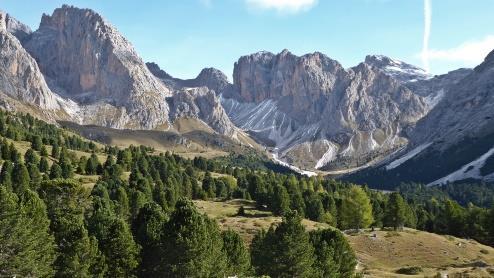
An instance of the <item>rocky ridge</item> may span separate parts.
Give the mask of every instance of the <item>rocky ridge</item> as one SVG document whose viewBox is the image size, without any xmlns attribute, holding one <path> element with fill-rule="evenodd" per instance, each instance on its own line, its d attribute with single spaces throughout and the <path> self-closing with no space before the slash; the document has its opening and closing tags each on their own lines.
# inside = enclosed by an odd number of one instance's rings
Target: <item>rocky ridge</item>
<svg viewBox="0 0 494 278">
<path fill-rule="evenodd" d="M 18 37 L 19 41 L 6 31 L 1 35 L 10 36 L 7 44 L 3 41 L 2 48 L 5 68 L 17 69 L 2 72 L 0 78 L 6 79 L 2 84 L 10 90 L 5 90 L 16 103 L 30 103 L 39 108 L 57 110 L 51 115 L 49 120 L 67 120 L 82 124 L 89 124 L 121 129 L 152 129 L 171 128 L 174 121 L 180 117 L 191 117 L 212 125 L 213 131 L 233 136 L 234 127 L 222 109 L 218 99 L 214 93 L 205 93 L 204 89 L 182 90 L 187 84 L 172 86 L 155 77 L 138 55 L 131 43 L 120 34 L 118 30 L 97 13 L 89 9 L 81 9 L 71 6 L 65 5 L 55 10 L 51 15 L 43 15 L 38 29 L 32 33 L 26 26 L 4 13 L 0 13 L 0 26 Z M 203 71 L 199 76 L 200 83 L 211 82 L 210 76 L 218 73 L 208 69 Z M 174 99 L 174 107 L 170 111 L 169 99 Z M 206 83 L 210 86 L 220 86 L 220 84 Z M 200 87 L 197 83 L 186 87 Z M 13 54 L 13 47 L 18 52 Z M 180 106 L 186 110 L 179 111 Z M 22 91 L 23 86 L 29 89 Z M 18 66 L 28 64 L 23 68 Z"/>
</svg>

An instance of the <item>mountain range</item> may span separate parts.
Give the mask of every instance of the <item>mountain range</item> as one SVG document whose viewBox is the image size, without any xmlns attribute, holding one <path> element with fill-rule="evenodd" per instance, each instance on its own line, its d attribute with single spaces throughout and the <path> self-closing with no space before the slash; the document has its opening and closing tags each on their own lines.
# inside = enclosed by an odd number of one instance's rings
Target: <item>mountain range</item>
<svg viewBox="0 0 494 278">
<path fill-rule="evenodd" d="M 49 15 L 43 15 L 38 29 L 34 31 L 5 12 L 0 12 L 0 108 L 30 113 L 49 122 L 66 121 L 83 126 L 93 125 L 120 130 L 151 130 L 183 134 L 185 130 L 208 130 L 216 137 L 227 138 L 232 143 L 268 151 L 276 161 L 307 174 L 326 173 L 384 188 L 391 188 L 404 181 L 436 184 L 469 179 L 494 180 L 494 52 L 487 56 L 484 62 L 474 69 L 461 69 L 434 77 L 418 67 L 382 55 L 370 55 L 355 67 L 345 68 L 338 62 L 319 52 L 297 56 L 284 49 L 281 53 L 260 52 L 240 57 L 234 66 L 232 84 L 225 74 L 215 68 L 205 68 L 196 78 L 184 80 L 173 77 L 155 63 L 143 61 L 128 40 L 113 26 L 93 10 L 64 5 Z M 190 124 L 186 129 L 182 126 L 185 119 Z"/>
</svg>

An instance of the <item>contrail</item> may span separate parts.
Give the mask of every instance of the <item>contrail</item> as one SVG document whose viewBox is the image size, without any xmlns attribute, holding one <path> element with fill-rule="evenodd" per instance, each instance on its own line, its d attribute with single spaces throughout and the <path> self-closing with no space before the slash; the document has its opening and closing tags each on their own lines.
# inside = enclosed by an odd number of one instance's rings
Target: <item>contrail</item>
<svg viewBox="0 0 494 278">
<path fill-rule="evenodd" d="M 424 0 L 424 34 L 423 39 L 422 60 L 424 69 L 425 69 L 428 73 L 430 69 L 429 60 L 429 42 L 431 30 L 432 16 L 432 8 L 431 1 L 433 0 Z"/>
</svg>

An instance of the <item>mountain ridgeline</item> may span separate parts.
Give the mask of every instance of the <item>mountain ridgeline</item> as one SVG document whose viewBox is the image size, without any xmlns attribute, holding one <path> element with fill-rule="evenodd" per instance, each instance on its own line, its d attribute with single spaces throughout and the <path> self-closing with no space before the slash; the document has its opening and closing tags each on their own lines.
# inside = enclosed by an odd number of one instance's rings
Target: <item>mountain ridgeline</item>
<svg viewBox="0 0 494 278">
<path fill-rule="evenodd" d="M 274 159 L 303 169 L 307 173 L 328 172 L 377 187 L 392 188 L 404 181 L 438 184 L 467 179 L 493 180 L 493 107 L 494 54 L 489 55 L 483 63 L 474 69 L 461 69 L 434 77 L 418 67 L 380 55 L 369 55 L 357 66 L 345 68 L 338 62 L 319 52 L 297 56 L 284 49 L 280 54 L 260 52 L 240 57 L 234 66 L 233 83 L 219 70 L 212 68 L 203 69 L 196 78 L 183 80 L 173 77 L 155 63 L 143 61 L 128 40 L 123 37 L 114 26 L 93 10 L 64 5 L 49 15 L 43 15 L 38 29 L 33 31 L 4 12 L 0 12 L 0 106 L 8 110 L 27 112 L 50 122 L 65 121 L 116 129 L 153 130 L 181 133 L 202 129 L 243 146 L 261 145 L 273 155 Z M 184 129 L 184 118 L 188 124 Z"/>
</svg>

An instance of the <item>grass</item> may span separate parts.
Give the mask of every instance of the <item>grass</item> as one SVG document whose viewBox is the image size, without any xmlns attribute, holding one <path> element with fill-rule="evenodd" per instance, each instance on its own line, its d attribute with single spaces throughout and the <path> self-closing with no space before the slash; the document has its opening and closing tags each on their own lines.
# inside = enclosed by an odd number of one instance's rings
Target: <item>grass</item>
<svg viewBox="0 0 494 278">
<path fill-rule="evenodd" d="M 418 277 L 431 277 L 439 272 L 445 274 L 453 274 L 465 272 L 474 277 L 492 277 L 488 273 L 490 266 L 494 265 L 493 248 L 478 243 L 472 240 L 466 240 L 448 236 L 443 236 L 426 232 L 409 229 L 398 232 L 383 231 L 365 232 L 354 235 L 346 235 L 356 253 L 362 269 L 371 277 L 410 277 L 410 275 L 399 274 L 396 270 L 419 267 L 423 270 Z M 487 265 L 482 268 L 479 262 L 483 262 Z"/>
<path fill-rule="evenodd" d="M 179 119 L 173 126 L 160 128 L 162 130 L 144 130 L 114 129 L 96 126 L 83 126 L 68 122 L 59 122 L 65 127 L 76 132 L 89 139 L 103 143 L 120 147 L 127 147 L 130 145 L 144 145 L 152 147 L 159 152 L 171 151 L 187 158 L 193 158 L 199 156 L 207 158 L 212 158 L 224 156 L 231 152 L 241 153 L 251 151 L 254 149 L 260 152 L 263 149 L 249 138 L 240 134 L 239 138 L 240 142 L 235 141 L 225 136 L 215 133 L 201 122 L 193 119 Z"/>
<path fill-rule="evenodd" d="M 263 210 L 259 210 L 255 208 L 255 202 L 246 200 L 235 199 L 224 202 L 209 201 L 195 200 L 194 202 L 200 211 L 207 214 L 210 217 L 218 220 L 218 224 L 222 230 L 226 230 L 231 229 L 239 233 L 246 243 L 250 244 L 254 236 L 259 230 L 263 229 L 267 230 L 270 226 L 281 222 L 281 217 L 273 216 L 271 212 Z M 314 230 L 318 229 L 329 228 L 329 225 L 304 219 L 302 222 L 307 230 Z M 243 205 L 245 209 L 245 216 L 237 216 L 237 211 Z"/>
</svg>

